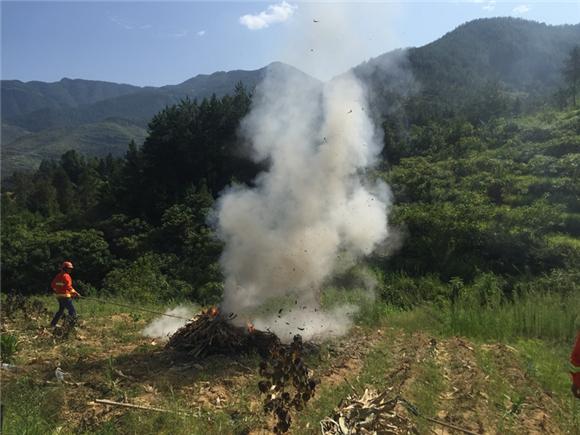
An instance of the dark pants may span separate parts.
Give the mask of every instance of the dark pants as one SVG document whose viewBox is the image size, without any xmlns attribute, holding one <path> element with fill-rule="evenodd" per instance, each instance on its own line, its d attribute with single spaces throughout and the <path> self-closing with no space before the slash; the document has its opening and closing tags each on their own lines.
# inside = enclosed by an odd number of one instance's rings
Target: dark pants
<svg viewBox="0 0 580 435">
<path fill-rule="evenodd" d="M 69 298 L 58 298 L 59 305 L 59 309 L 51 322 L 51 326 L 54 328 L 63 314 L 65 309 L 67 309 L 69 315 L 74 319 L 76 319 L 76 312 L 71 299 Z"/>
</svg>

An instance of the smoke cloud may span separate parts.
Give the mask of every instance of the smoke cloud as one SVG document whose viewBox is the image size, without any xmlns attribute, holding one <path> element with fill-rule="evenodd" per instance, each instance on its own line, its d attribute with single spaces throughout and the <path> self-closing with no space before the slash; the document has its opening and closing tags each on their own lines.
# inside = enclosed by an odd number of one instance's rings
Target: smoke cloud
<svg viewBox="0 0 580 435">
<path fill-rule="evenodd" d="M 179 306 L 175 308 L 166 310 L 165 314 L 173 316 L 181 317 L 184 319 L 180 319 L 173 317 L 161 316 L 153 320 L 142 332 L 144 336 L 161 339 L 166 339 L 187 323 L 187 319 L 192 319 L 196 311 L 195 307 Z"/>
<path fill-rule="evenodd" d="M 270 169 L 258 177 L 254 187 L 236 186 L 221 197 L 217 207 L 218 234 L 225 243 L 221 264 L 226 280 L 222 309 L 228 312 L 249 313 L 270 299 L 292 295 L 302 304 L 318 308 L 318 292 L 325 281 L 337 270 L 338 260 L 341 256 L 356 259 L 368 254 L 387 237 L 387 212 L 390 202 L 390 191 L 383 182 L 370 184 L 365 181 L 365 171 L 375 163 L 381 148 L 379 138 L 369 118 L 364 89 L 352 74 L 347 74 L 321 85 L 282 65 L 273 65 L 255 92 L 253 108 L 242 124 L 241 133 L 251 143 L 256 161 L 269 161 Z M 280 323 L 296 328 L 308 328 L 307 336 L 332 332 L 342 333 L 349 328 L 345 313 L 354 311 L 342 308 L 332 313 L 311 312 L 295 313 Z M 253 319 L 256 326 L 278 330 L 278 318 Z"/>
<path fill-rule="evenodd" d="M 317 310 L 319 309 L 306 307 L 293 309 L 287 313 L 283 313 L 280 315 L 272 315 L 264 317 L 260 317 L 255 320 L 254 325 L 258 330 L 266 330 L 274 333 L 284 342 L 290 341 L 295 334 L 300 334 L 304 340 L 311 341 L 316 341 L 331 337 L 341 336 L 348 332 L 352 325 L 352 316 L 356 314 L 359 310 L 357 306 L 346 304 L 332 309 L 327 312 Z"/>
</svg>

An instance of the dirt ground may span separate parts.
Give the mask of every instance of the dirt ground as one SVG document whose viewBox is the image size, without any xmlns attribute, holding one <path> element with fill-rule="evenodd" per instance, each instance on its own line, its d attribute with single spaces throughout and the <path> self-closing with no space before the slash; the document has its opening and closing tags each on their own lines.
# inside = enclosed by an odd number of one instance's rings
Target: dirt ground
<svg viewBox="0 0 580 435">
<path fill-rule="evenodd" d="M 175 395 L 193 411 L 213 412 L 224 411 L 237 419 L 240 413 L 257 416 L 254 428 L 246 432 L 255 434 L 268 433 L 273 419 L 263 415 L 261 397 L 256 385 L 260 378 L 257 372 L 259 360 L 258 356 L 212 357 L 196 360 L 165 350 L 162 343 L 136 334 L 130 338 L 112 339 L 106 330 L 96 330 L 97 326 L 83 325 L 69 340 L 57 339 L 41 326 L 19 330 L 16 323 L 5 321 L 2 326 L 4 332 L 17 333 L 23 345 L 18 357 L 21 365 L 15 370 L 2 370 L 2 383 L 9 383 L 26 376 L 41 386 L 56 384 L 55 369 L 59 363 L 65 374 L 65 420 L 78 422 L 78 431 L 88 430 L 132 410 L 94 403 L 96 398 L 156 407 L 165 407 L 169 393 Z M 429 416 L 479 434 L 523 433 L 530 434 L 564 434 L 554 417 L 558 403 L 527 376 L 515 349 L 501 344 L 478 345 L 459 337 L 437 338 L 423 332 L 410 333 L 394 328 L 367 330 L 355 327 L 347 337 L 309 351 L 309 365 L 320 384 L 317 389 L 345 384 L 356 384 L 370 352 L 381 347 L 385 354 L 385 367 L 381 381 L 394 397 L 398 395 L 411 401 L 420 399 L 419 383 L 430 383 L 425 377 L 425 367 L 430 367 L 440 380 L 434 401 L 435 412 Z M 423 427 L 436 434 L 461 433 L 441 425 L 423 422 Z M 395 411 L 415 419 L 402 404 Z M 127 315 L 121 315 L 114 322 L 132 321 Z M 319 399 L 315 396 L 307 406 L 316 407 Z M 486 362 L 486 367 L 481 366 L 482 357 Z M 337 406 L 341 398 L 335 397 Z"/>
</svg>

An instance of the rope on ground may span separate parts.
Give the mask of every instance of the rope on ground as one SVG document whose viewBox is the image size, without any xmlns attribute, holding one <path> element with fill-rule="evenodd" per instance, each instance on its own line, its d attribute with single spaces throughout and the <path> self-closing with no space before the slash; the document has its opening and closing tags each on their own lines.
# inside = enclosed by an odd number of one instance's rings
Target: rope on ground
<svg viewBox="0 0 580 435">
<path fill-rule="evenodd" d="M 183 317 L 165 313 L 158 312 L 153 310 L 150 310 L 132 305 L 128 305 L 101 299 L 86 296 L 82 296 L 81 299 L 93 300 L 98 302 L 105 303 L 131 309 L 134 309 L 150 313 L 179 319 L 189 321 L 192 319 Z"/>
<path fill-rule="evenodd" d="M 420 413 L 417 407 L 410 402 L 404 398 L 398 395 L 397 399 L 413 414 L 433 423 L 441 425 L 470 435 L 479 435 L 478 433 L 474 432 L 440 420 L 430 417 L 424 415 Z"/>
</svg>

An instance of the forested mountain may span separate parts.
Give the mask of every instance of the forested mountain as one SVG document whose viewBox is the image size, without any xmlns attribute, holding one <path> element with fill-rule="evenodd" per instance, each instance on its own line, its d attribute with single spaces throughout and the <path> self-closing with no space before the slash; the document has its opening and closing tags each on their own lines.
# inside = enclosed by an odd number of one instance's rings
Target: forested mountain
<svg viewBox="0 0 580 435">
<path fill-rule="evenodd" d="M 460 26 L 436 41 L 421 47 L 387 53 L 354 68 L 355 73 L 368 85 L 375 116 L 383 123 L 386 114 L 398 108 L 405 98 L 405 106 L 395 119 L 386 117 L 391 124 L 406 124 L 431 118 L 435 114 L 446 116 L 461 112 L 469 115 L 471 121 L 483 121 L 506 110 L 523 111 L 538 103 L 537 98 L 552 97 L 562 84 L 561 69 L 566 54 L 580 38 L 580 25 L 553 26 L 512 18 L 477 19 Z M 133 132 L 146 128 L 148 122 L 157 112 L 186 98 L 201 99 L 215 94 L 219 98 L 231 92 L 240 81 L 249 92 L 264 76 L 266 67 L 255 71 L 238 70 L 196 76 L 179 84 L 160 87 L 140 87 L 103 82 L 64 79 L 56 83 L 2 81 L 2 149 L 9 149 L 11 158 L 3 163 L 4 175 L 9 175 L 16 168 L 35 168 L 40 162 L 40 158 L 34 158 L 34 144 L 43 150 L 38 156 L 58 158 L 62 150 L 61 144 L 68 143 L 76 150 L 91 155 L 98 149 L 99 141 L 91 143 L 92 135 L 78 136 L 79 132 L 93 130 L 76 128 L 85 124 L 95 125 L 106 120 L 109 127 L 115 119 L 125 120 L 116 125 L 116 130 L 132 125 L 119 138 L 126 136 L 139 142 L 143 135 L 132 136 Z M 282 68 L 309 77 L 290 66 L 275 62 L 270 67 Z M 107 148 L 119 156 L 124 150 L 116 143 Z M 20 144 L 26 144 L 26 158 L 18 156 Z M 28 132 L 36 133 L 13 143 L 9 143 Z M 74 135 L 66 131 L 72 128 L 76 130 Z M 21 162 L 15 167 L 11 161 Z M 78 141 L 69 141 L 74 136 Z"/>
<path fill-rule="evenodd" d="M 100 81 L 64 78 L 58 82 L 50 83 L 38 81 L 22 82 L 18 80 L 1 80 L 1 109 L 4 120 L 9 122 L 29 113 L 44 109 L 60 109 L 81 106 L 135 92 L 142 89 L 136 86 Z"/>
<path fill-rule="evenodd" d="M 35 107 L 35 110 L 23 110 L 17 115 L 12 111 L 4 112 L 5 122 L 33 131 L 38 131 L 48 128 L 76 126 L 88 122 L 97 122 L 110 117 L 122 118 L 146 125 L 151 117 L 166 106 L 174 104 L 185 98 L 196 99 L 201 99 L 215 94 L 219 97 L 232 92 L 238 82 L 242 82 L 249 89 L 253 88 L 263 77 L 267 67 L 253 71 L 244 71 L 240 70 L 225 72 L 217 72 L 210 75 L 199 75 L 180 84 L 158 87 L 134 88 L 132 92 L 122 93 L 82 104 L 63 104 L 57 105 L 50 101 L 42 107 L 29 105 L 26 107 Z M 20 102 L 17 97 L 5 104 L 15 106 Z M 87 81 L 86 86 L 90 87 L 92 83 Z M 38 82 L 31 82 L 36 86 Z M 13 85 L 10 81 L 7 86 Z"/>
<path fill-rule="evenodd" d="M 580 24 L 552 26 L 536 22 L 513 18 L 475 19 L 464 24 L 435 41 L 422 47 L 389 52 L 356 66 L 353 70 L 369 87 L 371 100 L 375 111 L 383 115 L 398 107 L 401 97 L 413 97 L 407 103 L 406 112 L 408 117 L 416 119 L 426 117 L 425 110 L 438 113 L 443 117 L 459 113 L 467 113 L 474 120 L 485 120 L 510 104 L 517 113 L 548 99 L 559 99 L 558 90 L 563 86 L 562 75 L 563 62 L 572 47 L 580 42 Z"/>
<path fill-rule="evenodd" d="M 141 144 L 147 124 L 153 116 L 165 107 L 179 103 L 183 99 L 201 99 L 215 95 L 219 97 L 233 93 L 237 84 L 241 83 L 251 91 L 264 76 L 267 68 L 279 68 L 288 73 L 298 74 L 303 80 L 315 80 L 291 66 L 276 62 L 256 71 L 243 71 L 217 72 L 210 75 L 199 75 L 180 84 L 154 88 L 150 87 L 144 88 L 130 87 L 131 91 L 88 104 L 76 104 L 81 101 L 80 94 L 76 94 L 76 101 L 64 92 L 51 99 L 47 95 L 56 95 L 63 88 L 54 84 L 43 84 L 51 91 L 41 94 L 34 89 L 41 87 L 36 81 L 27 89 L 28 83 L 2 81 L 2 88 L 6 86 L 8 98 L 7 107 L 21 107 L 19 111 L 12 109 L 3 114 L 2 135 L 2 166 L 4 175 L 10 175 L 15 169 L 30 169 L 38 167 L 42 158 L 59 158 L 65 145 L 87 155 L 100 156 L 110 152 L 115 156 L 122 156 L 130 139 Z M 17 86 L 26 90 L 25 95 L 34 95 L 39 98 L 32 103 L 30 98 L 19 99 L 16 92 L 11 92 Z M 101 86 L 101 82 L 74 80 L 86 84 L 85 95 L 91 94 L 88 90 L 92 85 Z M 112 142 L 102 149 L 103 139 L 112 135 Z M 95 130 L 98 125 L 107 126 L 100 136 Z M 93 89 L 93 95 L 97 95 L 97 89 Z M 10 116 L 16 113 L 22 113 L 18 116 Z"/>
</svg>

